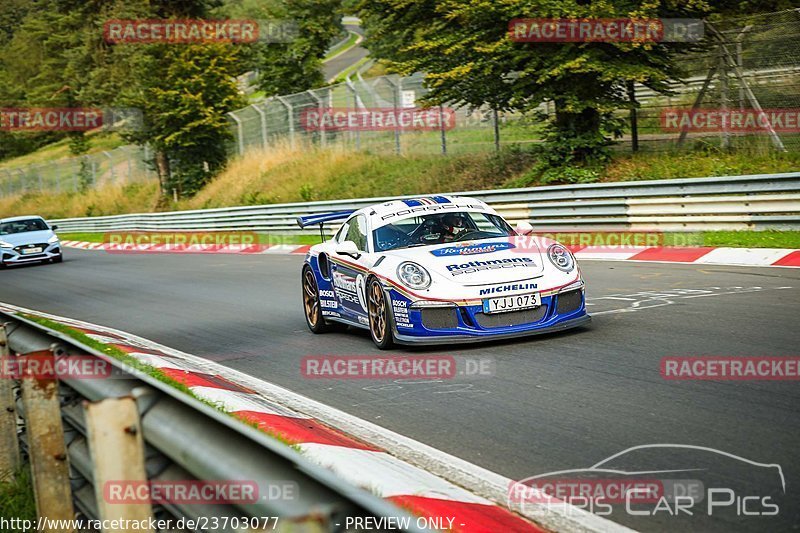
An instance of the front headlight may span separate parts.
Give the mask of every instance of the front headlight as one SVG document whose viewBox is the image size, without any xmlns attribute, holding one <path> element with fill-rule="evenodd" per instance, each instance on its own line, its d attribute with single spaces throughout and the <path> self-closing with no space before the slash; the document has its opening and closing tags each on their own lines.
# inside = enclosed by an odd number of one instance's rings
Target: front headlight
<svg viewBox="0 0 800 533">
<path fill-rule="evenodd" d="M 575 265 L 574 258 L 567 248 L 560 244 L 553 244 L 548 249 L 548 257 L 553 265 L 560 270 L 564 272 L 569 272 L 574 269 Z"/>
<path fill-rule="evenodd" d="M 4 248 L 9 249 L 14 247 L 13 245 L 4 241 L 0 240 L 0 248 Z"/>
<path fill-rule="evenodd" d="M 397 271 L 398 278 L 407 286 L 410 288 L 419 290 L 428 288 L 431 283 L 431 277 L 425 268 L 413 262 L 403 262 L 398 266 Z"/>
<path fill-rule="evenodd" d="M 53 236 L 49 238 L 47 242 L 50 244 L 55 243 L 59 241 L 59 239 L 57 235 L 53 235 Z"/>
</svg>

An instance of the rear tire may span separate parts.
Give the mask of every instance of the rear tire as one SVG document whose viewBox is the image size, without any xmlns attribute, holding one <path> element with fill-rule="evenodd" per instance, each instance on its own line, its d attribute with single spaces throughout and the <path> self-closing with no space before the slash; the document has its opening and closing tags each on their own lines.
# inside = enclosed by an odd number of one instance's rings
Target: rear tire
<svg viewBox="0 0 800 533">
<path fill-rule="evenodd" d="M 310 267 L 307 265 L 303 267 L 301 283 L 304 313 L 307 325 L 313 333 L 318 334 L 326 332 L 331 329 L 330 325 L 326 323 L 321 311 L 319 293 L 315 275 Z"/>
<path fill-rule="evenodd" d="M 391 313 L 383 287 L 377 278 L 372 277 L 367 284 L 367 305 L 368 309 L 370 334 L 373 341 L 380 350 L 385 350 L 391 348 L 394 344 Z"/>
</svg>

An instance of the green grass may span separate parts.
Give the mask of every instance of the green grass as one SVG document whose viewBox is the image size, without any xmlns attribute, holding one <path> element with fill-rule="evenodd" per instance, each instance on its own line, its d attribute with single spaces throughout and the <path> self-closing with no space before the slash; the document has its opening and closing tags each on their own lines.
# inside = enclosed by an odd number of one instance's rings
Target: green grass
<svg viewBox="0 0 800 533">
<path fill-rule="evenodd" d="M 704 232 L 702 235 L 703 246 L 736 247 L 800 249 L 800 231 L 786 231 L 768 230 L 766 231 L 751 232 L 745 231 L 722 231 Z"/>
<path fill-rule="evenodd" d="M 29 465 L 24 465 L 13 477 L 0 480 L 0 516 L 7 519 L 14 518 L 35 522 L 37 516 L 33 488 L 31 471 Z"/>
<path fill-rule="evenodd" d="M 98 341 L 73 328 L 46 318 L 26 313 L 18 313 L 24 318 L 50 329 L 64 334 L 81 343 L 123 363 L 132 369 L 154 378 L 161 382 L 188 394 L 192 395 L 191 390 L 182 383 L 167 375 L 159 369 L 143 363 L 137 359 L 120 349 Z"/>
<path fill-rule="evenodd" d="M 650 231 L 646 233 L 642 232 L 630 232 L 626 230 L 618 233 L 634 234 L 639 239 L 635 242 L 631 242 L 630 245 L 678 247 L 726 247 L 749 248 L 777 248 L 800 249 L 800 231 L 782 231 L 774 230 L 754 231 L 746 230 L 734 231 L 672 232 L 660 234 Z M 617 242 L 607 239 L 608 234 L 613 235 L 613 231 L 602 231 L 594 232 L 588 231 L 583 233 L 575 232 L 549 232 L 544 235 L 569 245 L 596 245 L 601 246 L 606 243 L 610 246 L 618 246 Z"/>
<path fill-rule="evenodd" d="M 702 246 L 756 248 L 777 248 L 800 249 L 800 231 L 787 231 L 769 230 L 759 231 L 742 230 L 734 231 L 682 232 L 666 233 L 659 237 L 658 245 L 669 246 Z M 318 244 L 321 238 L 317 235 L 287 235 L 259 234 L 260 244 Z M 59 235 L 61 239 L 85 242 L 103 242 L 105 233 L 64 233 Z M 569 232 L 553 235 L 565 243 L 579 243 L 582 234 Z"/>
</svg>

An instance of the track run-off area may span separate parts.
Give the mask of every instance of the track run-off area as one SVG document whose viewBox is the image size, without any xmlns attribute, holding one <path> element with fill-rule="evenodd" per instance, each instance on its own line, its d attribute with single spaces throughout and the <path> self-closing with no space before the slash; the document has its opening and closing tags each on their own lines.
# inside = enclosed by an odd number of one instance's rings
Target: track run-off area
<svg viewBox="0 0 800 533">
<path fill-rule="evenodd" d="M 800 343 L 800 269 L 603 261 L 582 261 L 592 325 L 564 333 L 482 344 L 391 350 L 396 355 L 442 354 L 492 359 L 492 375 L 435 380 L 307 380 L 300 365 L 304 357 L 326 355 L 382 356 L 364 330 L 312 335 L 305 325 L 300 297 L 301 255 L 124 254 L 68 249 L 63 264 L 19 267 L 0 272 L 0 301 L 15 305 L 116 328 L 204 358 L 286 388 L 419 441 L 514 480 L 550 472 L 587 468 L 632 447 L 653 444 L 678 444 L 710 448 L 755 462 L 780 466 L 786 484 L 777 516 L 746 516 L 733 505 L 716 513 L 634 515 L 616 505 L 608 519 L 642 531 L 785 531 L 800 528 L 800 392 L 797 381 L 695 381 L 665 379 L 661 373 L 662 358 L 672 356 L 797 356 Z M 729 468 L 708 454 L 696 453 L 680 469 L 720 470 L 719 476 L 735 484 L 737 476 L 751 476 L 748 468 Z M 665 469 L 641 455 L 624 465 L 626 470 Z"/>
</svg>

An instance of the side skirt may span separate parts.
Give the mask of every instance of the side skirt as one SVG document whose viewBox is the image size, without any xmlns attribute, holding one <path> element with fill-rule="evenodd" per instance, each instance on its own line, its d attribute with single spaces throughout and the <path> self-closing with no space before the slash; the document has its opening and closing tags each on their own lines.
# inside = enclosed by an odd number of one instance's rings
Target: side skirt
<svg viewBox="0 0 800 533">
<path fill-rule="evenodd" d="M 337 322 L 345 324 L 351 326 L 357 327 L 361 329 L 369 330 L 369 326 L 356 321 L 352 321 L 348 319 L 341 317 L 333 317 L 329 316 L 324 318 L 328 321 Z"/>
</svg>

